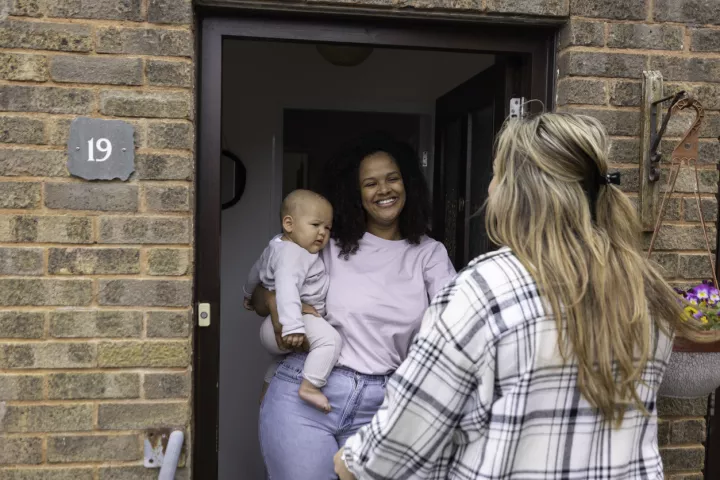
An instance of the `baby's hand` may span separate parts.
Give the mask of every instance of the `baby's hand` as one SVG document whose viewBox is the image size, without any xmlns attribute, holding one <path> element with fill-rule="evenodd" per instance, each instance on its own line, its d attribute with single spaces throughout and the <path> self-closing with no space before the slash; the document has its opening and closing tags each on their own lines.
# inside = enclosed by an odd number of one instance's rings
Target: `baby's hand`
<svg viewBox="0 0 720 480">
<path fill-rule="evenodd" d="M 283 337 L 283 341 L 287 349 L 292 349 L 297 348 L 302 346 L 302 345 L 305 340 L 305 334 L 291 334 Z"/>
<path fill-rule="evenodd" d="M 244 298 L 243 305 L 245 309 L 250 311 L 254 311 L 254 309 L 251 303 L 251 299 L 247 298 Z"/>
</svg>

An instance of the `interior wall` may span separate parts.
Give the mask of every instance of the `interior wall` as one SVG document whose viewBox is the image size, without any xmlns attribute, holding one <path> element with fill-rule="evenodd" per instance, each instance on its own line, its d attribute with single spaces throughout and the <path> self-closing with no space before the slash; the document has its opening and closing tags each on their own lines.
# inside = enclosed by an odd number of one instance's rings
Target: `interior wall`
<svg viewBox="0 0 720 480">
<path fill-rule="evenodd" d="M 338 67 L 325 62 L 312 45 L 268 42 L 252 42 L 230 39 L 223 43 L 223 147 L 239 156 L 247 169 L 246 189 L 240 203 L 222 213 L 222 227 L 220 405 L 220 479 L 263 478 L 264 473 L 257 437 L 258 396 L 269 357 L 258 343 L 258 329 L 262 319 L 242 308 L 242 287 L 247 273 L 271 236 L 279 231 L 278 216 L 282 187 L 283 109 L 314 109 L 433 114 L 435 99 L 493 63 L 492 55 L 388 49 L 376 49 L 364 63 L 356 67 Z"/>
<path fill-rule="evenodd" d="M 288 152 L 303 152 L 308 154 L 306 169 L 307 182 L 306 187 L 315 190 L 320 188 L 326 165 L 340 149 L 360 136 L 375 131 L 383 131 L 400 141 L 407 143 L 417 152 L 419 163 L 421 152 L 429 150 L 430 126 L 432 119 L 430 115 L 399 113 L 358 112 L 317 110 L 296 110 L 286 109 L 284 113 L 283 138 L 284 142 L 283 163 L 283 177 L 287 174 L 288 167 L 292 168 L 292 155 Z M 428 181 L 432 178 L 432 166 L 429 161 L 427 166 L 420 166 Z M 303 184 L 294 182 L 286 188 L 285 185 L 282 193 L 283 197 Z M 427 124 L 429 128 L 422 129 Z"/>
</svg>

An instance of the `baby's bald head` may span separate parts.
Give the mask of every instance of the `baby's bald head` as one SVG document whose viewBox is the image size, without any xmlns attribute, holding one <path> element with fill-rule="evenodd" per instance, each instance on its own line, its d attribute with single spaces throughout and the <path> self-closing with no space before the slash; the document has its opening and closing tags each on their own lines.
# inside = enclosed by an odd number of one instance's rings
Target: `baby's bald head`
<svg viewBox="0 0 720 480">
<path fill-rule="evenodd" d="M 282 203 L 281 212 L 281 218 L 288 216 L 293 216 L 305 215 L 318 208 L 332 208 L 328 200 L 318 193 L 302 189 L 297 189 L 288 194 Z"/>
<path fill-rule="evenodd" d="M 281 217 L 283 229 L 286 238 L 303 247 L 311 253 L 316 253 L 325 247 L 330 236 L 333 214 L 332 206 L 327 199 L 317 193 L 307 190 L 295 190 L 288 195 L 283 202 L 281 210 Z"/>
</svg>

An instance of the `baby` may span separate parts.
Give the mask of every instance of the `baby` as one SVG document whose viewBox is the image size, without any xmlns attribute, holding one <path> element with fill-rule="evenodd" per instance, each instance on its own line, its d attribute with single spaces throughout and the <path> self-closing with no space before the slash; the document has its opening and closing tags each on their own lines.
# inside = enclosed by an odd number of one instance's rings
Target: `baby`
<svg viewBox="0 0 720 480">
<path fill-rule="evenodd" d="M 303 400 L 326 412 L 330 411 L 329 402 L 321 390 L 338 359 L 341 341 L 337 332 L 322 317 L 325 313 L 325 299 L 328 288 L 328 279 L 323 261 L 318 254 L 329 242 L 333 213 L 331 204 L 319 194 L 306 190 L 295 190 L 286 197 L 282 205 L 281 216 L 283 233 L 272 239 L 249 273 L 247 282 L 244 287 L 245 307 L 249 308 L 249 300 L 256 286 L 261 283 L 269 291 L 275 291 L 277 308 L 263 321 L 260 332 L 261 344 L 273 354 L 281 355 L 289 352 L 278 348 L 276 334 L 280 335 L 285 348 L 301 347 L 307 338 L 310 350 L 304 365 L 303 378 L 298 393 Z M 321 317 L 301 313 L 303 303 L 314 307 Z M 266 373 L 264 390 L 274 374 L 277 360 Z"/>
</svg>

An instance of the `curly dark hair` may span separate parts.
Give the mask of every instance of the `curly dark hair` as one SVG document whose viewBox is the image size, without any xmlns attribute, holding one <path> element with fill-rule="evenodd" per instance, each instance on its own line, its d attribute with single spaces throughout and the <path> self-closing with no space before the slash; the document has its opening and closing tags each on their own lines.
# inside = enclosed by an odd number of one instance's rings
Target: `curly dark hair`
<svg viewBox="0 0 720 480">
<path fill-rule="evenodd" d="M 362 206 L 359 176 L 359 167 L 364 158 L 378 152 L 384 152 L 394 159 L 400 170 L 406 195 L 406 201 L 399 218 L 399 228 L 401 236 L 412 244 L 418 244 L 422 236 L 427 233 L 431 213 L 429 189 L 419 166 L 418 156 L 411 146 L 396 140 L 386 133 L 376 132 L 364 136 L 344 149 L 326 164 L 322 183 L 321 192 L 332 204 L 334 211 L 332 237 L 340 248 L 340 256 L 347 259 L 358 250 L 360 238 L 366 233 L 366 213 Z"/>
</svg>

